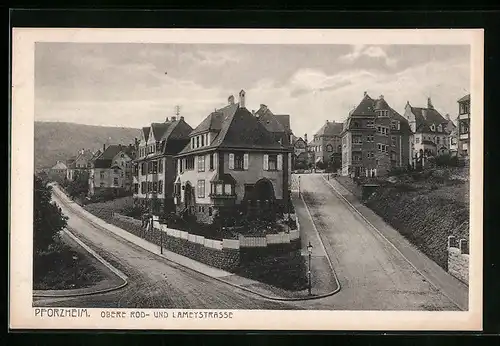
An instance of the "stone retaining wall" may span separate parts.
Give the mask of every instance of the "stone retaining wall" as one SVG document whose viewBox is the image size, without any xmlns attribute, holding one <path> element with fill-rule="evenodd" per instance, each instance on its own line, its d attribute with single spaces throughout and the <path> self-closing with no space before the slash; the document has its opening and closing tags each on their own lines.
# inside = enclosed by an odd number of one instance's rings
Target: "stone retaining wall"
<svg viewBox="0 0 500 346">
<path fill-rule="evenodd" d="M 468 285 L 469 279 L 469 254 L 468 241 L 464 239 L 457 240 L 455 236 L 448 236 L 448 272 L 463 282 Z"/>
<path fill-rule="evenodd" d="M 229 271 L 233 271 L 240 265 L 263 257 L 279 255 L 299 250 L 301 246 L 300 237 L 300 226 L 295 215 L 291 216 L 298 228 L 287 233 L 269 234 L 263 237 L 247 237 L 241 236 L 237 239 L 214 240 L 180 230 L 169 228 L 164 224 L 154 221 L 152 230 L 146 230 L 141 227 L 141 221 L 114 212 L 113 218 L 120 223 L 128 224 L 127 230 L 136 235 L 158 245 L 162 244 L 165 249 L 217 268 Z"/>
</svg>

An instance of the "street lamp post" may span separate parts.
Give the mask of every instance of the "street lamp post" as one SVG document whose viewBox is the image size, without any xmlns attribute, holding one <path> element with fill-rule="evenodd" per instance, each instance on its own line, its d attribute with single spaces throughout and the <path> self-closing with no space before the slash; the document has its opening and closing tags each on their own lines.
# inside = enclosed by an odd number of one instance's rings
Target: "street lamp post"
<svg viewBox="0 0 500 346">
<path fill-rule="evenodd" d="M 299 174 L 298 179 L 298 193 L 300 199 L 301 196 L 301 192 L 300 187 L 301 177 Z"/>
<path fill-rule="evenodd" d="M 78 262 L 77 264 L 78 257 L 77 255 L 73 255 L 72 257 L 74 265 L 74 285 L 76 286 L 77 278 L 77 274 L 78 268 L 77 266 Z"/>
<path fill-rule="evenodd" d="M 312 287 L 311 278 L 311 259 L 312 251 L 313 247 L 309 241 L 307 248 L 309 260 L 308 277 L 308 291 L 309 295 L 312 295 L 311 291 Z"/>
</svg>

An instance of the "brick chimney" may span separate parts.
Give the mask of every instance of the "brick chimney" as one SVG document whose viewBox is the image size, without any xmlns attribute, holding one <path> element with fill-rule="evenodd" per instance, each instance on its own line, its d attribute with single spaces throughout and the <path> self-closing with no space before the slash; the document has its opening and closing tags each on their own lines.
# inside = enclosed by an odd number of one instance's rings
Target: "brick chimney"
<svg viewBox="0 0 500 346">
<path fill-rule="evenodd" d="M 245 91 L 243 90 L 242 89 L 239 93 L 239 107 L 242 108 L 246 108 L 245 101 Z"/>
<path fill-rule="evenodd" d="M 233 105 L 235 101 L 233 94 L 232 96 L 231 94 L 228 98 L 228 103 L 229 105 Z"/>
<path fill-rule="evenodd" d="M 367 91 L 364 91 L 364 95 L 366 98 L 367 94 Z"/>
<path fill-rule="evenodd" d="M 184 120 L 184 116 L 180 116 L 180 120 L 184 121 L 182 120 Z"/>
<path fill-rule="evenodd" d="M 268 109 L 267 105 L 263 104 L 260 104 L 260 109 L 265 113 Z"/>
<path fill-rule="evenodd" d="M 304 140 L 306 143 L 307 144 L 308 143 L 307 134 L 306 132 L 304 135 Z"/>
<path fill-rule="evenodd" d="M 106 144 L 103 144 L 103 153 L 106 149 Z"/>
<path fill-rule="evenodd" d="M 384 95 L 380 95 L 379 98 L 380 100 L 384 100 Z"/>
<path fill-rule="evenodd" d="M 176 116 L 172 116 L 171 119 L 172 123 L 173 122 L 177 120 Z"/>
<path fill-rule="evenodd" d="M 428 97 L 427 105 L 429 109 L 434 109 L 432 102 L 430 97 Z"/>
</svg>

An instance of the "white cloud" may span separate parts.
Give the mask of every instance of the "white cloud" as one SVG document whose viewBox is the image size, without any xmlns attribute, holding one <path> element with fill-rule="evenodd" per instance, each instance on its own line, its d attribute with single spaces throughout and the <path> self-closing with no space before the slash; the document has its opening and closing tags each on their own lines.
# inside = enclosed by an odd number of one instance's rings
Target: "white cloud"
<svg viewBox="0 0 500 346">
<path fill-rule="evenodd" d="M 382 47 L 378 46 L 354 45 L 352 50 L 350 53 L 340 56 L 338 60 L 348 63 L 352 63 L 363 57 L 367 57 L 377 59 L 381 59 L 385 61 L 386 65 L 392 67 L 397 64 L 397 60 L 389 57 L 386 51 Z"/>
<path fill-rule="evenodd" d="M 222 66 L 229 63 L 233 63 L 232 64 L 241 62 L 240 56 L 233 52 L 229 50 L 213 51 L 203 50 L 194 52 L 185 52 L 180 54 L 180 59 L 188 59 L 196 64 L 205 66 L 210 67 L 215 67 Z"/>
</svg>

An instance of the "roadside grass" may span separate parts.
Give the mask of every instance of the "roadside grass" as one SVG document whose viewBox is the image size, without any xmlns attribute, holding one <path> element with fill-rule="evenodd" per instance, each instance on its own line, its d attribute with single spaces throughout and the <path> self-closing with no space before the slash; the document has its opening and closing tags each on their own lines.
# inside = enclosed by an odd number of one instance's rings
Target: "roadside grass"
<svg viewBox="0 0 500 346">
<path fill-rule="evenodd" d="M 134 202 L 132 196 L 127 196 L 104 202 L 92 203 L 83 206 L 87 211 L 100 218 L 107 220 L 111 218 L 113 212 L 122 214 L 126 215 L 128 211 L 134 207 Z"/>
<path fill-rule="evenodd" d="M 92 286 L 106 278 L 90 263 L 87 258 L 71 248 L 60 240 L 58 240 L 47 251 L 33 255 L 33 290 L 58 290 L 84 288 Z M 72 259 L 75 255 L 77 260 Z"/>
<path fill-rule="evenodd" d="M 395 183 L 383 182 L 379 188 L 368 198 L 363 203 L 381 217 L 420 250 L 444 269 L 447 270 L 447 242 L 448 236 L 452 235 L 460 239 L 469 239 L 469 182 L 467 178 L 467 168 L 454 168 L 446 169 L 438 168 L 417 173 L 403 174 L 396 177 Z M 341 177 L 336 180 L 357 197 L 362 189 L 346 177 Z"/>
<path fill-rule="evenodd" d="M 238 275 L 283 289 L 291 291 L 300 291 L 306 289 L 308 285 L 306 264 L 304 259 L 299 250 L 277 256 L 263 256 L 254 259 L 241 265 L 234 273 Z"/>
</svg>

